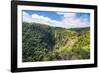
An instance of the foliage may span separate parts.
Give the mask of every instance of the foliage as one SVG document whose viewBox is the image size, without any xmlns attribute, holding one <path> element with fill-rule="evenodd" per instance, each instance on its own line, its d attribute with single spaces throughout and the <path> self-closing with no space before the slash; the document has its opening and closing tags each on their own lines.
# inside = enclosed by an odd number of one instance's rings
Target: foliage
<svg viewBox="0 0 100 73">
<path fill-rule="evenodd" d="M 53 27 L 46 25 L 34 23 L 27 23 L 23 22 L 22 29 L 22 58 L 23 62 L 27 62 L 42 61 L 46 61 L 63 60 L 74 60 L 85 59 L 89 59 L 90 57 L 90 28 L 74 28 L 68 29 L 57 27 Z"/>
</svg>

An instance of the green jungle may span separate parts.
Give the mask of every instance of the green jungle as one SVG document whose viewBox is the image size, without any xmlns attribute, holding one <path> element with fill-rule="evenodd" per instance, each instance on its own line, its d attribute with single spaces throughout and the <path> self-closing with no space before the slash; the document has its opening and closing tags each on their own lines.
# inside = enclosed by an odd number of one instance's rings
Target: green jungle
<svg viewBox="0 0 100 73">
<path fill-rule="evenodd" d="M 55 27 L 43 24 L 35 23 L 29 23 L 23 22 L 22 27 L 22 62 L 29 62 L 46 61 L 53 61 L 70 60 L 77 60 L 86 59 L 90 59 L 90 29 L 89 27 L 83 28 L 70 28 L 68 29 L 59 27 Z"/>
</svg>

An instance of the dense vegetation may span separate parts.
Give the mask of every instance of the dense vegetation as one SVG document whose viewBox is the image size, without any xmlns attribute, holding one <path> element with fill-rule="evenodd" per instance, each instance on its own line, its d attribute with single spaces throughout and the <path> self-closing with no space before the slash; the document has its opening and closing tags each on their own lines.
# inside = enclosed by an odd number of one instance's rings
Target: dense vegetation
<svg viewBox="0 0 100 73">
<path fill-rule="evenodd" d="M 85 28 L 74 28 L 68 29 L 57 27 L 53 27 L 46 25 L 34 23 L 27 23 L 23 22 L 22 29 L 22 55 L 23 59 L 22 57 L 23 62 L 27 62 L 42 61 L 46 61 L 63 60 L 74 60 L 85 59 L 89 59 L 90 57 L 90 29 L 89 27 Z"/>
</svg>

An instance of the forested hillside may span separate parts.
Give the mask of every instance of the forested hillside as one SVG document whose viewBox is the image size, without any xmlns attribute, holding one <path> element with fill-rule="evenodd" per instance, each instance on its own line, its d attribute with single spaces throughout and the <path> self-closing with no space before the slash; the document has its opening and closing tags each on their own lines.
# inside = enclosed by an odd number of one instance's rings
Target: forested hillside
<svg viewBox="0 0 100 73">
<path fill-rule="evenodd" d="M 63 60 L 74 60 L 85 59 L 89 59 L 90 57 L 90 29 L 89 27 L 85 28 L 73 28 L 69 29 L 57 27 L 54 27 L 46 25 L 35 23 L 27 23 L 23 22 L 22 27 L 22 55 L 23 59 L 22 57 L 23 62 L 27 62 L 42 61 L 46 61 Z"/>
</svg>

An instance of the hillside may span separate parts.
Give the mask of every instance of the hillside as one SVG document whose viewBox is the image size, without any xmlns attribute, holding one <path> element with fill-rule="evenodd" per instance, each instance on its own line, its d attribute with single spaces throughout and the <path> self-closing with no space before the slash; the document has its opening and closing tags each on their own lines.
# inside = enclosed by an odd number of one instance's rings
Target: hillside
<svg viewBox="0 0 100 73">
<path fill-rule="evenodd" d="M 86 27 L 88 28 L 73 28 L 69 29 L 57 27 L 53 27 L 46 25 L 34 23 L 27 23 L 23 22 L 22 29 L 22 55 L 23 59 L 22 57 L 23 62 L 27 62 L 42 61 L 46 61 L 63 60 L 74 60 L 85 59 L 89 59 L 90 57 L 90 28 Z"/>
</svg>

